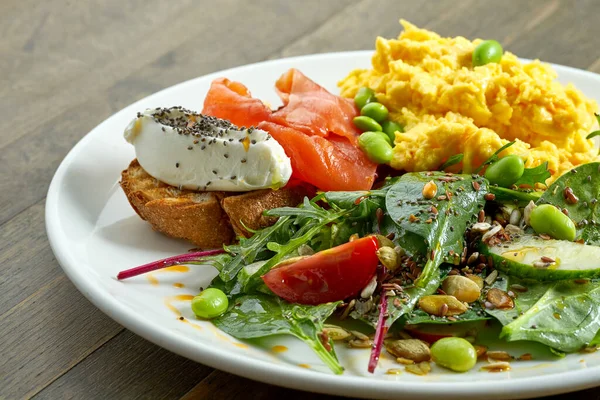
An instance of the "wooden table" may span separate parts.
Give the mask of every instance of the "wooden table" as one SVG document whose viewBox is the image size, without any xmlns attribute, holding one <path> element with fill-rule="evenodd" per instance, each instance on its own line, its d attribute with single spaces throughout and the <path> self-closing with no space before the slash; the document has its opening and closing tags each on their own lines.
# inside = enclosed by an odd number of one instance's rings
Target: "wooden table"
<svg viewBox="0 0 600 400">
<path fill-rule="evenodd" d="M 49 182 L 63 157 L 87 132 L 119 109 L 160 89 L 191 78 L 238 65 L 301 54 L 373 48 L 376 35 L 391 37 L 398 35 L 400 17 L 444 35 L 493 38 L 518 55 L 600 72 L 600 0 L 507 1 L 311 0 L 298 1 L 270 0 L 222 0 L 218 2 L 185 0 L 104 0 L 1 0 L 0 5 L 0 197 L 0 398 L 192 398 L 207 399 L 242 398 L 305 398 L 305 393 L 249 381 L 182 358 L 146 341 L 118 325 L 89 303 L 66 278 L 50 250 L 44 227 L 44 201 Z M 600 389 L 592 389 L 575 394 L 578 398 L 600 399 Z M 314 395 L 310 398 L 334 398 Z"/>
</svg>

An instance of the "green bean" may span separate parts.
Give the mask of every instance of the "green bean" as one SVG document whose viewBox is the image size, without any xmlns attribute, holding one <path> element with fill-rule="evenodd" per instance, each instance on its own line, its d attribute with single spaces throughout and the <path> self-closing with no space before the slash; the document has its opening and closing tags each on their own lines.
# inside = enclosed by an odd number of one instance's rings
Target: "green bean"
<svg viewBox="0 0 600 400">
<path fill-rule="evenodd" d="M 368 103 L 376 101 L 375 92 L 371 89 L 367 87 L 361 87 L 357 92 L 357 93 L 354 98 L 355 105 L 359 108 L 357 109 L 361 109 Z"/>
<path fill-rule="evenodd" d="M 371 118 L 367 116 L 358 116 L 353 119 L 354 125 L 362 131 L 382 131 L 382 126 L 378 122 Z"/>
<path fill-rule="evenodd" d="M 369 117 L 380 123 L 387 119 L 389 113 L 387 108 L 383 104 L 376 102 L 372 102 L 365 105 L 361 110 L 361 115 Z"/>
<path fill-rule="evenodd" d="M 473 345 L 463 338 L 455 337 L 446 337 L 435 342 L 431 347 L 431 356 L 433 361 L 437 364 L 441 366 L 457 372 L 465 372 L 473 368 L 477 361 L 477 354 Z"/>
<path fill-rule="evenodd" d="M 380 164 L 387 163 L 391 161 L 393 154 L 393 150 L 389 142 L 384 139 L 382 133 L 376 132 L 364 132 L 359 138 L 359 145 L 363 150 L 371 161 Z"/>
<path fill-rule="evenodd" d="M 524 174 L 524 162 L 518 155 L 509 155 L 500 159 L 489 166 L 488 167 L 485 173 L 485 178 L 492 184 L 496 184 L 502 187 L 509 187 L 515 183 Z"/>
<path fill-rule="evenodd" d="M 484 65 L 490 63 L 498 63 L 501 61 L 503 53 L 503 49 L 500 43 L 494 40 L 487 40 L 480 43 L 474 50 L 472 56 L 472 63 L 474 67 Z"/>
<path fill-rule="evenodd" d="M 227 311 L 228 305 L 228 299 L 224 292 L 215 288 L 209 288 L 204 290 L 192 299 L 191 306 L 194 313 L 197 317 L 207 319 L 218 317 Z"/>
<path fill-rule="evenodd" d="M 396 131 L 403 132 L 403 127 L 399 124 L 393 121 L 387 120 L 381 123 L 382 129 L 383 132 L 387 134 L 393 144 L 395 141 L 395 133 Z"/>
<path fill-rule="evenodd" d="M 574 241 L 576 237 L 576 228 L 574 223 L 568 216 L 563 213 L 555 206 L 548 204 L 543 204 L 536 207 L 531 211 L 530 218 L 530 225 L 537 234 L 546 234 L 557 240 L 563 240 Z"/>
</svg>

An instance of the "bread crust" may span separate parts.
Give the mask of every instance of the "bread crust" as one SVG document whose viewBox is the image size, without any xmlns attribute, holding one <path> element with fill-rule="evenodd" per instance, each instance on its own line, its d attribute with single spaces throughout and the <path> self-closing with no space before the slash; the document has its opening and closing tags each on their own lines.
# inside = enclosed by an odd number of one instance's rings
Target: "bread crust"
<svg viewBox="0 0 600 400">
<path fill-rule="evenodd" d="M 203 249 L 217 248 L 235 241 L 236 235 L 248 237 L 252 235 L 243 226 L 255 230 L 271 225 L 277 219 L 263 216 L 263 211 L 274 208 L 288 206 L 296 206 L 302 202 L 303 198 L 314 194 L 314 188 L 299 186 L 277 190 L 266 189 L 240 193 L 232 192 L 203 192 L 180 189 L 166 184 L 150 176 L 141 166 L 135 158 L 126 169 L 122 171 L 120 184 L 131 206 L 140 217 L 150 223 L 153 229 L 172 237 L 184 239 Z"/>
</svg>

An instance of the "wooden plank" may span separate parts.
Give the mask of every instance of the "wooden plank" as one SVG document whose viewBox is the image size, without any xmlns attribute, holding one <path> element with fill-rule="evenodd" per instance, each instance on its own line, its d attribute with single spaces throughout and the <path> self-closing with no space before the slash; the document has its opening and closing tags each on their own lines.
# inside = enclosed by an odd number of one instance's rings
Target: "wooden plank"
<svg viewBox="0 0 600 400">
<path fill-rule="evenodd" d="M 62 376 L 33 398 L 38 399 L 54 399 L 66 397 L 73 398 L 86 398 L 127 399 L 134 398 L 175 399 L 185 394 L 199 381 L 203 380 L 213 369 L 174 354 L 138 337 L 130 331 L 125 330 L 112 340 Z"/>
<path fill-rule="evenodd" d="M 110 61 L 99 62 L 91 69 L 85 67 L 85 73 L 61 64 L 56 67 L 71 75 L 69 80 L 58 86 L 50 84 L 43 92 L 19 92 L 21 85 L 33 84 L 26 75 L 37 75 L 26 67 L 22 72 L 24 81 L 4 96 L 0 96 L 0 116 L 11 129 L 0 132 L 0 170 L 5 172 L 0 178 L 0 225 L 44 196 L 52 174 L 68 150 L 91 128 L 122 107 L 165 86 L 219 69 L 261 60 L 268 56 L 271 52 L 314 28 L 346 4 L 344 0 L 323 3 L 321 7 L 305 7 L 295 14 L 289 13 L 265 12 L 259 7 L 245 3 L 223 3 L 221 7 L 192 7 L 189 13 L 183 13 L 177 24 L 167 24 L 165 30 L 153 28 L 147 37 L 120 38 L 110 35 L 101 39 L 114 42 L 120 57 L 105 55 Z M 288 7 L 274 0 L 265 0 L 260 3 L 266 9 Z M 75 54 L 97 51 L 70 47 L 63 50 Z M 127 30 L 127 19 L 117 31 Z M 178 42 L 172 39 L 178 37 L 186 38 Z M 161 25 L 161 21 L 147 21 Z M 316 5 L 319 0 L 310 0 Z"/>
<path fill-rule="evenodd" d="M 129 93 L 126 104 L 156 89 L 219 69 L 261 60 L 271 52 L 311 30 L 348 3 L 344 0 L 327 1 L 309 0 L 306 6 L 292 13 L 286 4 L 273 0 L 261 0 L 252 3 L 226 0 L 214 7 L 210 1 L 195 3 L 190 0 L 171 2 L 137 0 L 121 13 L 122 2 L 115 0 L 93 4 L 82 2 L 68 8 L 68 0 L 51 0 L 32 10 L 32 15 L 28 19 L 38 20 L 48 15 L 31 53 L 18 49 L 9 49 L 7 57 L 13 60 L 2 65 L 0 87 L 0 117 L 11 124 L 11 135 L 0 135 L 0 147 L 30 132 L 42 129 L 47 121 L 95 95 L 100 95 L 119 81 L 131 77 L 133 73 L 146 66 L 160 71 L 154 84 L 145 91 Z M 24 42 L 26 35 L 18 34 L 16 42 Z M 11 42 L 13 37 L 7 36 L 4 41 Z M 29 28 L 33 31 L 37 28 L 33 23 Z"/>
<path fill-rule="evenodd" d="M 444 0 L 418 2 L 398 0 L 384 7 L 378 0 L 365 0 L 344 10 L 318 29 L 286 47 L 271 57 L 276 58 L 319 52 L 373 49 L 376 36 L 395 37 L 402 31 L 397 19 L 403 18 L 417 25 L 434 31 L 443 36 L 464 36 L 470 38 L 493 38 L 502 42 L 506 49 L 522 57 L 535 58 L 585 69 L 599 58 L 592 38 L 600 36 L 600 25 L 596 21 L 596 15 L 600 15 L 600 2 L 589 0 L 574 3 L 566 0 L 534 0 L 525 2 L 518 0 L 508 0 L 496 3 L 492 9 L 487 2 L 469 1 L 454 2 L 450 8 Z"/>
<path fill-rule="evenodd" d="M 91 305 L 76 289 L 65 276 L 60 276 L 42 287 L 34 294 L 0 317 L 0 353 L 2 357 L 0 364 L 0 398 L 24 398 L 32 396 L 89 355 L 124 328 L 122 327 Z M 101 369 L 107 367 L 98 365 Z"/>
<path fill-rule="evenodd" d="M 340 397 L 317 394 L 293 390 L 253 381 L 239 377 L 220 371 L 215 370 L 207 377 L 181 398 L 181 400 L 192 400 L 199 399 L 208 400 L 237 399 L 248 398 L 253 400 L 272 399 L 300 400 L 304 400 L 308 398 L 312 400 L 328 400 L 341 399 Z"/>
<path fill-rule="evenodd" d="M 19 215 L 7 223 L 0 227 L 0 294 L 0 316 L 4 314 L 33 294 L 43 286 L 64 275 L 51 252 L 44 228 L 44 203 L 40 202 Z"/>
</svg>

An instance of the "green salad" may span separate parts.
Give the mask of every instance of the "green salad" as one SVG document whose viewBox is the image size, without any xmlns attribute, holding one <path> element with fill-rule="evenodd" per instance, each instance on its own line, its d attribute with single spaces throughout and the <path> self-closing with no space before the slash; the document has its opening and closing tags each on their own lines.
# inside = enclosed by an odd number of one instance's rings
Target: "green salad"
<svg viewBox="0 0 600 400">
<path fill-rule="evenodd" d="M 149 264 L 120 273 L 119 280 L 179 263 L 211 265 L 220 273 L 191 303 L 197 317 L 211 320 L 219 329 L 238 339 L 252 339 L 275 335 L 292 335 L 305 342 L 336 375 L 345 370 L 336 357 L 335 346 L 344 341 L 349 347 L 370 348 L 369 372 L 374 372 L 383 348 L 411 373 L 426 374 L 432 362 L 459 373 L 472 369 L 481 356 L 498 361 L 488 369 L 505 370 L 512 356 L 503 351 L 488 351 L 478 343 L 478 336 L 501 324 L 499 340 L 539 342 L 559 356 L 566 353 L 594 351 L 600 340 L 600 163 L 583 164 L 562 176 L 544 190 L 538 188 L 549 176 L 546 165 L 526 170 L 521 160 L 497 157 L 504 147 L 482 165 L 487 168 L 484 175 L 453 174 L 437 171 L 406 174 L 385 179 L 369 192 L 323 192 L 296 208 L 288 207 L 266 211 L 266 215 L 278 217 L 275 224 L 220 250 L 190 253 Z M 344 320 L 359 320 L 365 328 L 358 331 L 346 329 Z"/>
</svg>

